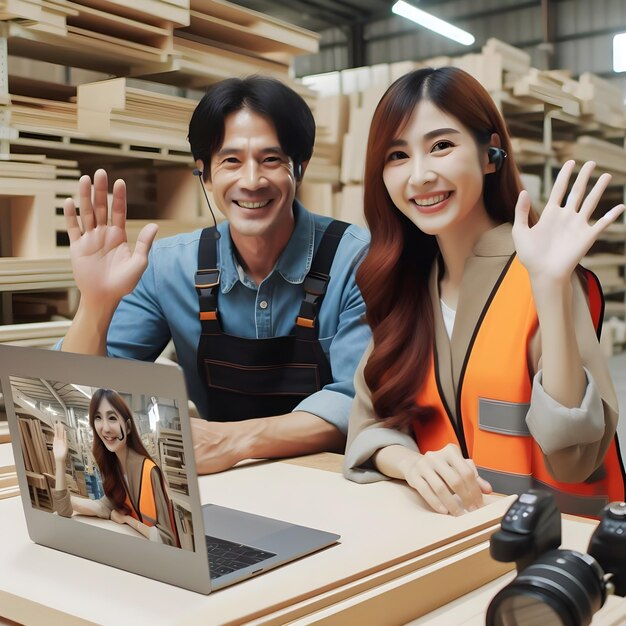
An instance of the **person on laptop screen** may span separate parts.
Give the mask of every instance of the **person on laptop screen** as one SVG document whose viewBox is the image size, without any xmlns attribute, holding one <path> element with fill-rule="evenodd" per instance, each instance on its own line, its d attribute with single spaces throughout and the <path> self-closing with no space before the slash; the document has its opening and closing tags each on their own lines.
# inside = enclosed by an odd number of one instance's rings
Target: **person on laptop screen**
<svg viewBox="0 0 626 626">
<path fill-rule="evenodd" d="M 203 419 L 191 420 L 199 474 L 225 470 L 242 459 L 290 456 L 344 448 L 355 369 L 371 336 L 364 319 L 364 304 L 355 280 L 355 270 L 366 251 L 369 239 L 365 230 L 308 212 L 295 198 L 313 151 L 315 125 L 311 110 L 300 96 L 277 80 L 256 76 L 243 79 L 228 79 L 211 86 L 192 114 L 188 137 L 202 187 L 211 191 L 216 205 L 227 219 L 218 226 L 153 242 L 157 228 L 154 224 L 144 227 L 131 254 L 125 234 L 126 194 L 124 181 L 114 182 L 110 224 L 107 220 L 107 174 L 102 170 L 95 172 L 93 184 L 87 175 L 80 179 L 80 221 L 71 198 L 64 205 L 74 277 L 81 294 L 80 304 L 61 350 L 154 361 L 172 338 L 191 398 Z"/>
<path fill-rule="evenodd" d="M 151 541 L 178 546 L 171 503 L 167 495 L 161 471 L 145 448 L 134 422 L 132 412 L 124 400 L 116 391 L 109 389 L 97 389 L 91 399 L 88 412 L 89 424 L 93 433 L 92 451 L 101 475 L 105 496 L 97 500 L 70 495 L 66 482 L 66 463 L 68 452 L 67 436 L 64 425 L 58 421 L 54 428 L 53 451 L 55 463 L 55 488 L 51 491 L 55 512 L 64 517 L 71 517 L 73 513 L 110 519 L 119 524 L 126 524 Z"/>
</svg>

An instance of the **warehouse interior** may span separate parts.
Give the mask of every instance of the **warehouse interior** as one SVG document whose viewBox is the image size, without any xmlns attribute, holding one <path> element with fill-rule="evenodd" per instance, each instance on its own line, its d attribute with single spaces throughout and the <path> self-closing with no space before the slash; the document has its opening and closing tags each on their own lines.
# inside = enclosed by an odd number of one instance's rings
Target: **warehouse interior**
<svg viewBox="0 0 626 626">
<path fill-rule="evenodd" d="M 501 0 L 422 0 L 420 8 L 472 34 L 473 43 L 461 44 L 391 12 L 393 3 L 380 0 L 357 2 L 345 0 L 243 0 L 237 3 L 192 2 L 186 10 L 174 3 L 155 3 L 155 13 L 122 6 L 121 1 L 40 3 L 33 1 L 8 2 L 3 12 L 2 81 L 2 152 L 7 155 L 3 178 L 0 253 L 11 277 L 1 290 L 0 340 L 43 346 L 63 336 L 77 302 L 67 256 L 67 241 L 61 209 L 63 198 L 75 194 L 77 178 L 105 166 L 112 177 L 128 179 L 130 239 L 150 219 L 160 222 L 159 237 L 195 228 L 206 219 L 206 206 L 191 176 L 185 127 L 194 105 L 208 85 L 228 75 L 264 73 L 290 81 L 304 95 L 314 111 L 318 129 L 314 157 L 299 195 L 304 204 L 320 212 L 363 225 L 361 206 L 366 129 L 378 99 L 393 79 L 415 67 L 454 64 L 468 71 L 483 82 L 501 108 L 512 135 L 527 188 L 537 207 L 547 195 L 559 164 L 571 157 L 580 162 L 593 158 L 614 177 L 597 215 L 625 197 L 624 120 L 626 73 L 613 70 L 623 52 L 614 47 L 615 36 L 626 30 L 626 6 L 619 0 Z M 600 276 L 607 300 L 603 341 L 607 355 L 620 354 L 626 342 L 625 227 L 616 223 L 596 245 L 588 266 Z M 16 187 L 32 187 L 33 196 L 21 196 Z M 42 268 L 35 284 L 28 278 Z M 29 161 L 12 162 L 18 154 Z"/>
<path fill-rule="evenodd" d="M 297 198 L 312 212 L 368 228 L 363 212 L 363 182 L 368 131 L 377 104 L 393 81 L 420 67 L 458 66 L 485 86 L 506 121 L 524 186 L 540 213 L 562 164 L 573 158 L 577 172 L 585 161 L 597 162 L 597 174 L 609 172 L 613 179 L 592 217 L 599 219 L 616 204 L 626 203 L 626 2 L 622 0 L 411 0 L 411 5 L 439 20 L 431 28 L 402 16 L 393 0 L 17 0 L 0 0 L 0 344 L 51 349 L 66 335 L 81 300 L 72 273 L 63 203 L 69 196 L 77 201 L 79 177 L 106 168 L 110 180 L 125 179 L 128 193 L 127 237 L 133 246 L 142 228 L 153 221 L 159 225 L 157 239 L 206 227 L 212 219 L 196 175 L 187 137 L 190 116 L 208 87 L 230 76 L 266 75 L 279 79 L 303 97 L 313 112 L 317 128 L 314 152 Z M 622 459 L 626 462 L 626 213 L 605 231 L 582 262 L 598 276 L 606 298 L 600 346 L 608 362 L 620 406 L 618 430 Z M 11 441 L 0 387 L 0 500 L 19 494 L 14 463 L 2 459 Z M 41 478 L 40 496 L 51 507 L 50 490 L 35 466 L 29 470 Z M 464 44 L 444 34 L 449 25 L 463 30 Z M 162 357 L 177 360 L 171 343 Z M 216 210 L 218 223 L 226 218 Z"/>
</svg>

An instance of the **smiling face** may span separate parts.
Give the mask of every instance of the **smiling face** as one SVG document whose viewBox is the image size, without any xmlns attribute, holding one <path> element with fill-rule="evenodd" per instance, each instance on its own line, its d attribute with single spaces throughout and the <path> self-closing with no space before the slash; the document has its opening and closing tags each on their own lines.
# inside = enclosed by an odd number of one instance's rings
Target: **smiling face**
<svg viewBox="0 0 626 626">
<path fill-rule="evenodd" d="M 296 191 L 296 180 L 293 161 L 282 149 L 274 126 L 267 118 L 248 109 L 243 108 L 227 116 L 225 120 L 223 145 L 213 156 L 210 165 L 210 180 L 206 182 L 219 208 L 229 221 L 233 236 L 256 237 L 287 240 L 293 231 L 294 221 L 292 206 Z"/>
<path fill-rule="evenodd" d="M 407 124 L 392 142 L 387 151 L 383 173 L 383 179 L 388 193 L 396 207 L 423 232 L 432 235 L 442 235 L 451 231 L 462 232 L 472 220 L 488 220 L 483 198 L 484 175 L 495 170 L 493 165 L 488 163 L 487 146 L 479 146 L 471 132 L 456 118 L 447 114 L 427 100 L 423 100 L 416 107 Z"/>
<path fill-rule="evenodd" d="M 107 398 L 103 397 L 93 417 L 93 426 L 96 434 L 102 441 L 107 450 L 114 453 L 118 453 L 126 448 L 129 430 L 129 426 L 109 402 Z"/>
</svg>

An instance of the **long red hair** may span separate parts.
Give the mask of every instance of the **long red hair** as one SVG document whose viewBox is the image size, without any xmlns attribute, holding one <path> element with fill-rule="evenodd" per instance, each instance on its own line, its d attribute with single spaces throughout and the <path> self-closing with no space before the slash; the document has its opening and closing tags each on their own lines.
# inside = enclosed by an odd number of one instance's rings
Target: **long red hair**
<svg viewBox="0 0 626 626">
<path fill-rule="evenodd" d="M 511 148 L 510 137 L 504 121 L 488 93 L 477 80 L 458 68 L 418 69 L 402 77 L 392 84 L 377 106 L 370 129 L 366 157 L 364 184 L 364 212 L 371 234 L 370 250 L 357 272 L 357 281 L 366 305 L 366 318 L 373 332 L 374 347 L 364 372 L 377 416 L 389 426 L 404 426 L 414 418 L 429 419 L 430 408 L 416 406 L 415 398 L 425 378 L 434 344 L 433 304 L 428 291 L 429 276 L 439 249 L 436 238 L 421 231 L 395 207 L 383 182 L 383 171 L 389 147 L 408 122 L 418 104 L 423 101 L 430 101 L 442 111 L 456 118 L 472 132 L 478 145 L 487 147 L 492 133 L 498 133 L 502 148 L 509 154 L 498 172 L 484 177 L 483 198 L 488 215 L 497 223 L 513 222 L 516 202 L 522 186 Z"/>
<path fill-rule="evenodd" d="M 127 515 L 131 513 L 125 503 L 126 493 L 122 471 L 119 462 L 115 453 L 108 450 L 94 428 L 94 418 L 99 409 L 102 399 L 106 399 L 118 414 L 123 422 L 129 424 L 130 432 L 126 438 L 127 446 L 146 458 L 151 459 L 150 455 L 143 445 L 140 435 L 135 425 L 132 413 L 126 402 L 115 390 L 100 388 L 95 391 L 91 399 L 89 407 L 89 423 L 92 429 L 93 437 L 92 451 L 101 473 L 104 492 L 114 505 L 115 509 L 124 511 Z"/>
</svg>

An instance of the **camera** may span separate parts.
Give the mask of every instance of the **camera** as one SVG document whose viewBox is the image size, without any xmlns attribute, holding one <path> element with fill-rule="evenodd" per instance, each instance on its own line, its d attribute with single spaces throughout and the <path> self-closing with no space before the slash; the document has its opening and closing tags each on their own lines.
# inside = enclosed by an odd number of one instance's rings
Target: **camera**
<svg viewBox="0 0 626 626">
<path fill-rule="evenodd" d="M 614 594 L 624 597 L 626 593 L 626 502 L 612 502 L 601 511 L 601 521 L 591 538 L 587 554 L 571 550 L 557 549 L 561 543 L 561 515 L 552 494 L 541 490 L 529 490 L 519 496 L 503 517 L 500 530 L 493 534 L 490 543 L 490 554 L 496 561 L 515 562 L 518 574 L 514 580 L 496 594 L 487 609 L 486 626 L 587 626 L 596 612 L 603 606 L 608 595 Z"/>
</svg>

